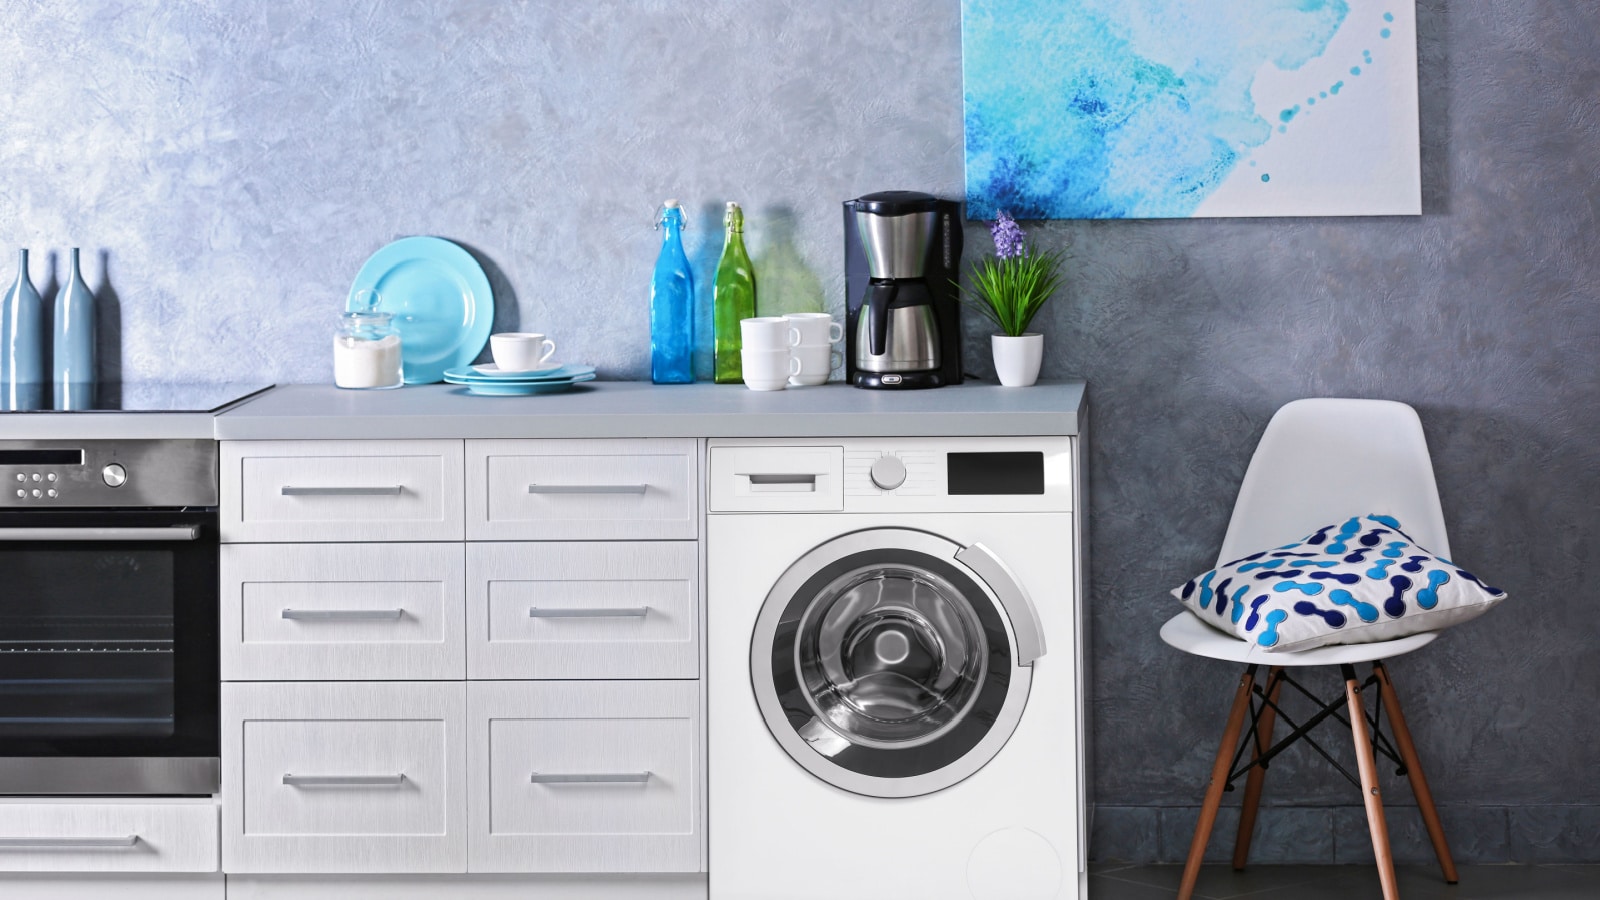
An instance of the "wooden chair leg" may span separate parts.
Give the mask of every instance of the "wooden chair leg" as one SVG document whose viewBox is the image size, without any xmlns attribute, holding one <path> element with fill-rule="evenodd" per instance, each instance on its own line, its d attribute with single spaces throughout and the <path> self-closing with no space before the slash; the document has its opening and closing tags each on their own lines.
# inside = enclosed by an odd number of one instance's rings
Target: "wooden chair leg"
<svg viewBox="0 0 1600 900">
<path fill-rule="evenodd" d="M 1235 871 L 1241 871 L 1246 867 L 1265 774 L 1265 767 L 1255 765 L 1249 772 L 1243 797 L 1232 865 Z M 1282 683 L 1281 679 L 1282 667 L 1272 667 L 1269 671 L 1267 681 L 1267 702 L 1256 722 L 1256 735 L 1252 752 L 1252 761 L 1257 760 L 1272 746 L 1277 704 Z"/>
<path fill-rule="evenodd" d="M 1249 704 L 1256 666 L 1251 665 L 1240 678 L 1225 731 L 1214 764 L 1190 848 L 1178 894 L 1178 900 L 1191 900 L 1200 871 L 1201 864 L 1215 821 Z"/>
<path fill-rule="evenodd" d="M 1361 684 L 1351 666 L 1344 664 L 1341 668 L 1345 679 L 1348 713 L 1351 723 L 1361 785 L 1384 900 L 1399 900 L 1395 871 L 1377 778 L 1377 768 L 1371 739 L 1360 694 Z"/>
<path fill-rule="evenodd" d="M 1379 660 L 1373 666 L 1389 721 L 1416 800 L 1445 879 L 1450 884 L 1458 883 L 1458 876 L 1434 802 L 1396 693 L 1384 664 Z"/>
</svg>

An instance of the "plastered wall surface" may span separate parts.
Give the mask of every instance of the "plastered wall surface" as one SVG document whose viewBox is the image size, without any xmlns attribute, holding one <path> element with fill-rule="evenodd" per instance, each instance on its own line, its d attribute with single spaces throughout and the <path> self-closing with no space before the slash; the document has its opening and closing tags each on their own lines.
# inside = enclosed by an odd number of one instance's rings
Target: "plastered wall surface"
<svg viewBox="0 0 1600 900">
<path fill-rule="evenodd" d="M 648 279 L 659 239 L 650 222 L 661 199 L 680 198 L 692 218 L 686 241 L 705 292 L 720 245 L 720 204 L 744 203 L 764 304 L 843 311 L 840 201 L 872 190 L 903 188 L 962 194 L 960 13 L 957 2 L 429 2 L 22 2 L 0 5 L 0 282 L 13 279 L 16 247 L 33 248 L 33 282 L 49 297 L 65 277 L 64 248 L 85 247 L 86 276 L 101 298 L 105 367 L 129 379 L 329 381 L 332 322 L 363 259 L 396 236 L 431 233 L 463 243 L 481 259 L 499 298 L 496 326 L 552 333 L 565 360 L 593 362 L 607 379 L 648 377 Z M 1168 650 L 1155 633 L 1176 607 L 1164 591 L 1211 563 L 1250 452 L 1275 407 L 1301 395 L 1401 399 L 1419 408 L 1433 451 L 1456 559 L 1512 594 L 1506 604 L 1392 667 L 1460 860 L 1600 860 L 1600 619 L 1591 610 L 1600 513 L 1600 262 L 1595 175 L 1600 166 L 1600 7 L 1586 0 L 1491 3 L 1419 3 L 1424 215 L 1419 218 L 1050 223 L 1030 226 L 1041 246 L 1071 245 L 1068 289 L 1045 312 L 1046 375 L 1088 378 L 1092 412 L 1092 597 L 1098 858 L 1181 859 L 1237 672 Z M 1339 861 L 1370 855 L 1358 796 L 1318 756 L 1294 752 L 1271 770 L 1255 859 Z M 1400 858 L 1425 858 L 1428 847 L 1402 779 L 1390 779 L 1386 795 Z M 969 318 L 967 363 L 988 375 L 987 337 Z M 986 229 L 970 226 L 969 250 L 989 248 Z"/>
</svg>

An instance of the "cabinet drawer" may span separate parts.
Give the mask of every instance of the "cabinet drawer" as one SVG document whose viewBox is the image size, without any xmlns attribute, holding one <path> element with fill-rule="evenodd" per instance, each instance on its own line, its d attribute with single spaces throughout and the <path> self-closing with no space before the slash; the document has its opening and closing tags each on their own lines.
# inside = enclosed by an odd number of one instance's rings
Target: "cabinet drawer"
<svg viewBox="0 0 1600 900">
<path fill-rule="evenodd" d="M 463 444 L 459 441 L 224 442 L 221 452 L 221 532 L 223 542 L 392 541 L 449 541 L 463 538 L 462 487 Z"/>
<path fill-rule="evenodd" d="M 695 540 L 699 531 L 698 442 L 685 440 L 517 440 L 468 442 L 468 538 L 472 540 L 615 540 L 642 539 Z"/>
<path fill-rule="evenodd" d="M 465 579 L 465 544 L 264 544 L 224 545 L 221 552 L 221 593 L 222 675 L 225 680 L 395 680 L 461 679 L 464 675 Z"/>
<path fill-rule="evenodd" d="M 465 699 L 464 683 L 232 683 L 223 685 L 224 832 L 223 867 L 227 872 L 298 873 L 461 872 L 465 863 L 465 772 L 462 733 Z"/>
<path fill-rule="evenodd" d="M 704 784 L 701 759 L 698 682 L 470 682 L 471 828 L 469 870 L 475 872 L 681 872 L 701 870 Z"/>
<path fill-rule="evenodd" d="M 699 671 L 699 607 L 698 544 L 694 542 L 627 542 L 474 543 L 468 545 L 468 673 L 472 678 L 697 678 Z"/>
<path fill-rule="evenodd" d="M 218 872 L 219 812 L 210 800 L 201 802 L 133 803 L 78 803 L 0 802 L 0 872 Z"/>
</svg>

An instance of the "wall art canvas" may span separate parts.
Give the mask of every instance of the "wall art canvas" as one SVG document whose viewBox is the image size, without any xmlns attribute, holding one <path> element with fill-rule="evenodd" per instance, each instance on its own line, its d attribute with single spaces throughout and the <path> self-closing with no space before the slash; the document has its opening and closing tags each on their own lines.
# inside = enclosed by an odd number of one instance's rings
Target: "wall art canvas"
<svg viewBox="0 0 1600 900">
<path fill-rule="evenodd" d="M 1410 0 L 962 0 L 967 200 L 969 218 L 990 220 L 1001 208 L 1022 219 L 1154 218 L 1421 214 L 1415 7 Z"/>
</svg>

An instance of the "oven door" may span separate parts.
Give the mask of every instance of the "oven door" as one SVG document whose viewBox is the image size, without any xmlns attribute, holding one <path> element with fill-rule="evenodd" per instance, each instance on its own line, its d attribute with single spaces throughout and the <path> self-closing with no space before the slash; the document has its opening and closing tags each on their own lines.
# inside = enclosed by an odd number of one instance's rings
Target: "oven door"
<svg viewBox="0 0 1600 900">
<path fill-rule="evenodd" d="M 219 788 L 218 535 L 216 510 L 101 510 L 0 512 L 0 794 L 212 794 Z"/>
</svg>

